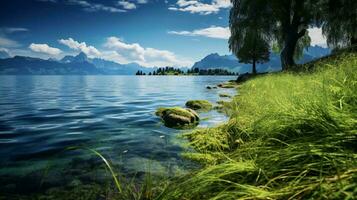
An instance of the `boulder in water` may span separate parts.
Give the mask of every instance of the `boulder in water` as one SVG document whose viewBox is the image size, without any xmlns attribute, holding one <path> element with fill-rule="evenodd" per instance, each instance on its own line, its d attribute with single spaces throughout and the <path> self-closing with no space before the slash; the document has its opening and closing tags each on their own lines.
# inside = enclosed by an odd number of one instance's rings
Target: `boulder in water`
<svg viewBox="0 0 357 200">
<path fill-rule="evenodd" d="M 170 108 L 159 108 L 156 112 L 155 114 L 160 117 L 164 122 L 165 126 L 172 128 L 182 129 L 183 128 L 188 128 L 196 126 L 199 122 L 199 117 L 197 113 L 193 110 L 188 108 L 172 107 Z"/>
<path fill-rule="evenodd" d="M 185 106 L 194 110 L 208 111 L 212 109 L 213 106 L 212 105 L 209 101 L 205 100 L 189 100 L 191 101 L 187 101 L 185 105 L 187 105 Z"/>
</svg>

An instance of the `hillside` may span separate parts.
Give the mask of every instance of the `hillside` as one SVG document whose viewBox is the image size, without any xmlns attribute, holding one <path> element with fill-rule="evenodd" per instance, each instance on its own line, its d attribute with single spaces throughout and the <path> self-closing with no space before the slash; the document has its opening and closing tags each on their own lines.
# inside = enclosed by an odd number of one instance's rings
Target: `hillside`
<svg viewBox="0 0 357 200">
<path fill-rule="evenodd" d="M 226 69 L 231 71 L 236 72 L 242 73 L 251 72 L 251 64 L 239 63 L 239 60 L 233 55 L 221 55 L 214 53 L 205 57 L 201 60 L 195 63 L 192 67 L 193 68 L 205 69 L 220 68 Z M 305 50 L 303 56 L 296 63 L 302 64 L 327 55 L 331 53 L 330 49 L 317 46 L 312 46 Z M 270 53 L 270 61 L 266 63 L 262 64 L 257 64 L 257 68 L 258 72 L 278 71 L 282 69 L 281 68 L 280 55 L 276 53 Z"/>
</svg>

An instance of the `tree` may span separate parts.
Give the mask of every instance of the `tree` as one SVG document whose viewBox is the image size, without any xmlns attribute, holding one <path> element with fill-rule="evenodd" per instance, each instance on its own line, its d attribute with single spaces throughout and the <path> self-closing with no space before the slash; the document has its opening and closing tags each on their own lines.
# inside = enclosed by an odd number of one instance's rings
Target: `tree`
<svg viewBox="0 0 357 200">
<path fill-rule="evenodd" d="M 310 45 L 310 39 L 307 31 L 308 27 L 321 23 L 321 12 L 320 5 L 322 0 L 232 0 L 233 6 L 230 12 L 230 24 L 231 36 L 229 40 L 229 47 L 234 52 L 238 52 L 247 33 L 252 26 L 256 26 L 256 30 L 268 41 L 270 45 L 275 43 L 281 48 L 281 61 L 283 70 L 289 69 L 291 66 L 295 65 L 294 55 L 301 55 L 303 48 Z"/>
<path fill-rule="evenodd" d="M 324 21 L 322 27 L 323 32 L 327 37 L 327 41 L 330 47 L 334 47 L 357 46 L 357 0 L 327 0 L 324 2 L 323 9 L 327 11 L 324 14 Z"/>
<path fill-rule="evenodd" d="M 247 63 L 251 63 L 252 65 L 252 73 L 257 74 L 256 63 L 263 63 L 269 61 L 269 44 L 260 37 L 258 32 L 254 31 L 250 31 L 246 36 L 242 46 L 236 54 L 236 55 L 239 59 L 240 62 Z"/>
</svg>

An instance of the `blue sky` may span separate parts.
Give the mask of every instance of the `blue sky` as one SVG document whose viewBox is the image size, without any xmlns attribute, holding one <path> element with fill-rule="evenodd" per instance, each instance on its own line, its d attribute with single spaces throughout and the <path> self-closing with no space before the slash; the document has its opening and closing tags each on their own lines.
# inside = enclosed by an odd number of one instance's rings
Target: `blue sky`
<svg viewBox="0 0 357 200">
<path fill-rule="evenodd" d="M 8 52 L 12 55 L 21 55 L 45 58 L 60 58 L 67 54 L 74 55 L 82 51 L 90 57 L 98 57 L 122 63 L 136 62 L 145 66 L 164 66 L 168 65 L 181 66 L 190 66 L 196 61 L 211 53 L 229 54 L 227 40 L 229 36 L 228 19 L 230 4 L 229 0 L 101 0 L 2 0 L 0 4 L 0 48 Z M 319 29 L 314 29 L 313 43 L 325 46 Z"/>
</svg>

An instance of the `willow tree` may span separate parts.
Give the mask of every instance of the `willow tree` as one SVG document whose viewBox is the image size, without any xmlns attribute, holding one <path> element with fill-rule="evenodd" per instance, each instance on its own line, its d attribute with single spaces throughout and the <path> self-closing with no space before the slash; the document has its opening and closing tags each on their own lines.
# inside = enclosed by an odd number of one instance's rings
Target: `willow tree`
<svg viewBox="0 0 357 200">
<path fill-rule="evenodd" d="M 327 38 L 327 42 L 330 47 L 336 47 L 357 46 L 357 0 L 326 0 L 323 5 L 323 9 L 325 10 L 324 14 L 323 12 L 324 20 L 322 27 L 323 33 Z"/>
<path fill-rule="evenodd" d="M 310 45 L 310 40 L 307 30 L 309 26 L 313 26 L 321 23 L 321 10 L 320 8 L 322 0 L 231 0 L 233 5 L 230 14 L 230 24 L 231 36 L 229 40 L 229 47 L 234 52 L 239 50 L 244 40 L 244 36 L 251 26 L 256 26 L 258 31 L 268 39 L 270 45 L 276 44 L 281 50 L 281 61 L 283 70 L 286 70 L 295 65 L 294 56 L 302 54 L 303 48 Z"/>
<path fill-rule="evenodd" d="M 249 31 L 245 38 L 241 47 L 237 53 L 236 51 L 236 56 L 238 57 L 240 62 L 245 63 L 251 63 L 252 65 L 252 74 L 257 74 L 256 63 L 264 63 L 268 61 L 269 61 L 269 44 L 261 37 L 257 31 L 253 31 Z"/>
</svg>

